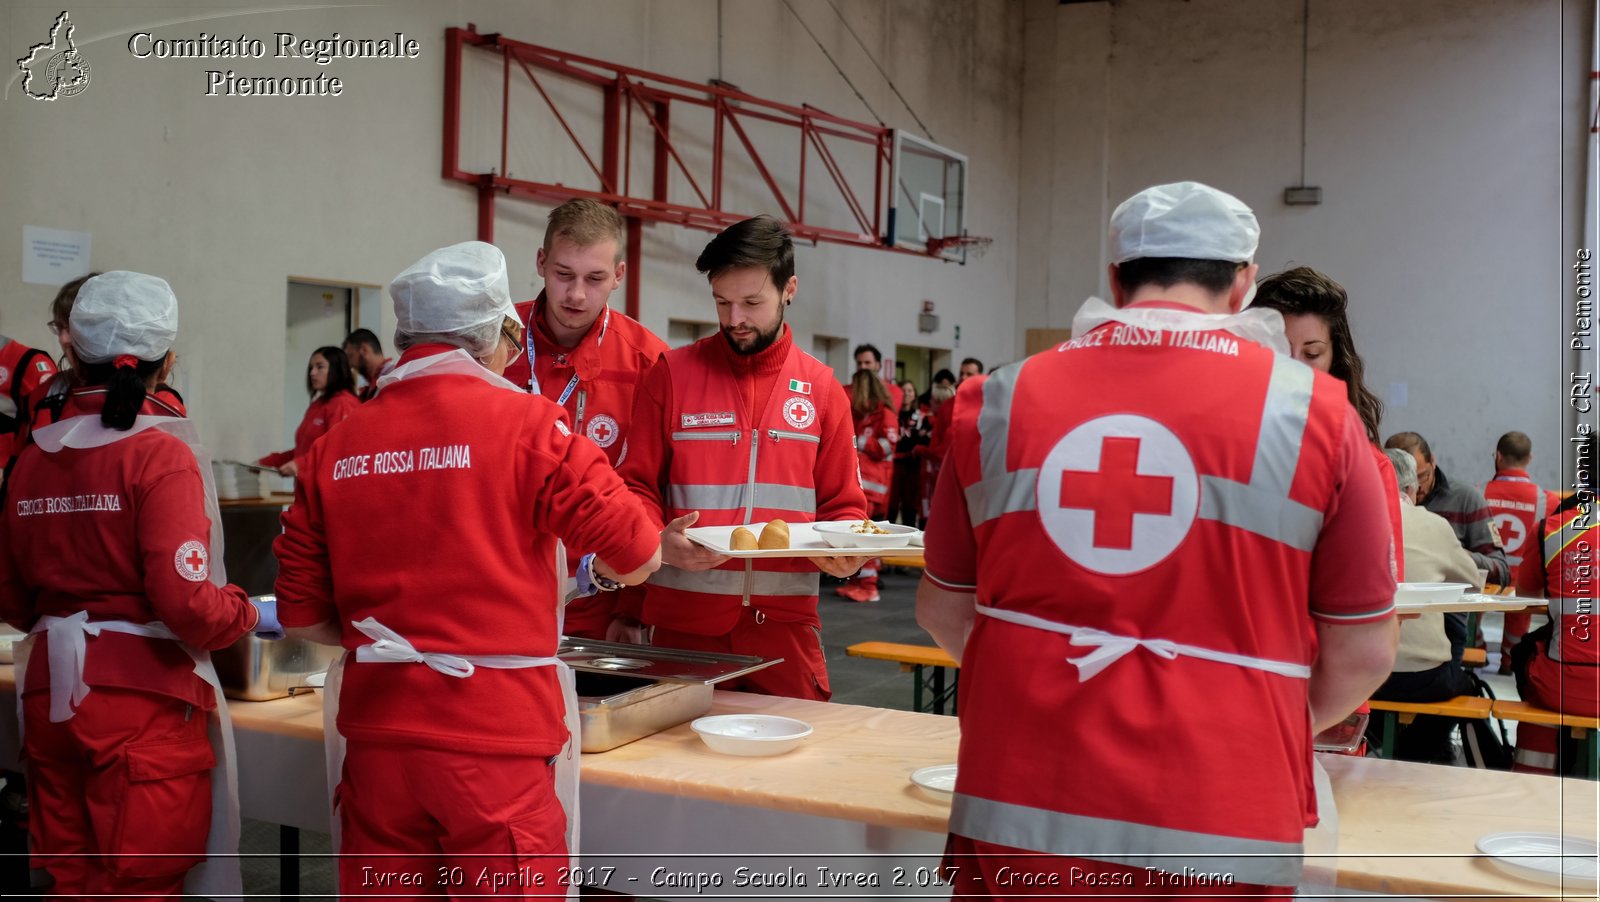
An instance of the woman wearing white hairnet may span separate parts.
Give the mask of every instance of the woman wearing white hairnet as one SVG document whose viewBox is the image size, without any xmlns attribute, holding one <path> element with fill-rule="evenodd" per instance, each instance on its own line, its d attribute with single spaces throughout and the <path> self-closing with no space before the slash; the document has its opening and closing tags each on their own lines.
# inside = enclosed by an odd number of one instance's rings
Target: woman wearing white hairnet
<svg viewBox="0 0 1600 902">
<path fill-rule="evenodd" d="M 521 346 L 501 251 L 480 241 L 433 251 L 392 281 L 400 361 L 379 383 L 380 392 L 309 449 L 275 551 L 280 563 L 277 592 L 283 623 L 298 635 L 342 645 L 349 651 L 326 682 L 327 739 L 344 758 L 328 780 L 337 791 L 341 894 L 561 894 L 576 800 L 576 712 L 570 672 L 556 657 L 566 564 L 558 558 L 557 538 L 597 554 L 579 576 L 609 588 L 641 582 L 659 566 L 659 533 L 596 444 L 571 434 L 563 409 L 545 397 L 526 393 L 500 375 Z M 422 887 L 374 881 L 374 874 L 422 874 Z"/>
<path fill-rule="evenodd" d="M 238 821 L 226 711 L 206 650 L 226 646 L 252 630 L 278 636 L 275 613 L 225 582 L 209 468 L 188 421 L 149 396 L 170 368 L 177 325 L 176 300 L 166 282 L 153 276 L 115 270 L 86 281 L 69 318 L 73 341 L 67 351 L 76 379 L 58 421 L 37 429 L 17 459 L 0 528 L 0 618 L 34 635 L 18 648 L 16 659 L 28 764 L 32 843 L 54 880 L 52 896 L 238 894 L 238 861 L 206 856 L 237 851 Z"/>
</svg>

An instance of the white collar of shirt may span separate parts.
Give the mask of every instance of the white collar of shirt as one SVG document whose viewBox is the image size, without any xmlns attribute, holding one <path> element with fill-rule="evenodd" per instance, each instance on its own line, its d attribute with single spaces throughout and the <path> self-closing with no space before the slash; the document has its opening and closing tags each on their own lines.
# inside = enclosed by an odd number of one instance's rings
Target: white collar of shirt
<svg viewBox="0 0 1600 902">
<path fill-rule="evenodd" d="M 1277 310 L 1249 308 L 1233 314 L 1209 314 L 1198 311 L 1153 307 L 1117 308 L 1102 299 L 1090 297 L 1073 318 L 1072 329 L 1074 336 L 1081 336 L 1108 322 L 1117 322 L 1142 328 L 1179 332 L 1208 331 L 1224 331 L 1246 340 L 1260 344 L 1280 354 L 1288 355 L 1290 351 L 1281 314 Z"/>
<path fill-rule="evenodd" d="M 415 359 L 396 366 L 378 378 L 378 387 L 380 391 L 393 383 L 423 376 L 444 375 L 465 375 L 480 379 L 493 385 L 515 391 L 523 391 L 511 382 L 492 372 L 462 349 L 456 348 L 445 352 Z"/>
</svg>

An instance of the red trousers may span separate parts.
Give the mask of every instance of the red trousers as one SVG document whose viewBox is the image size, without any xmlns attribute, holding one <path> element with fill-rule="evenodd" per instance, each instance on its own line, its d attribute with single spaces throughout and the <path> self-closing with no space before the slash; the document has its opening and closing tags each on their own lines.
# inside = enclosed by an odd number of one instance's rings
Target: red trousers
<svg viewBox="0 0 1600 902">
<path fill-rule="evenodd" d="M 945 882 L 952 887 L 951 900 L 1028 898 L 1033 897 L 1118 896 L 1160 899 L 1183 895 L 1186 899 L 1235 898 L 1240 896 L 1293 898 L 1294 888 L 1236 883 L 1230 886 L 1194 885 L 1203 882 L 1192 875 L 1175 875 L 1090 859 L 1035 854 L 952 834 L 948 836 L 943 867 Z"/>
<path fill-rule="evenodd" d="M 30 693 L 24 698 L 25 755 L 27 759 L 31 838 L 36 862 L 54 878 L 49 898 L 178 896 L 187 871 L 202 861 L 211 818 L 210 770 L 216 762 L 207 735 L 208 714 L 172 697 L 96 686 L 71 719 L 58 723 L 49 722 L 50 691 Z"/>
<path fill-rule="evenodd" d="M 339 866 L 340 892 L 344 896 L 383 895 L 392 898 L 463 898 L 490 894 L 526 898 L 564 898 L 569 860 L 565 836 L 566 816 L 554 791 L 554 767 L 547 758 L 461 752 L 351 740 L 335 799 L 342 832 Z"/>
<path fill-rule="evenodd" d="M 804 622 L 780 622 L 765 616 L 753 608 L 744 608 L 738 623 L 730 633 L 718 636 L 708 636 L 654 627 L 649 644 L 659 647 L 757 656 L 768 659 L 783 658 L 783 662 L 734 680 L 719 684 L 717 688 L 777 696 L 825 701 L 831 697 L 819 626 Z"/>
</svg>

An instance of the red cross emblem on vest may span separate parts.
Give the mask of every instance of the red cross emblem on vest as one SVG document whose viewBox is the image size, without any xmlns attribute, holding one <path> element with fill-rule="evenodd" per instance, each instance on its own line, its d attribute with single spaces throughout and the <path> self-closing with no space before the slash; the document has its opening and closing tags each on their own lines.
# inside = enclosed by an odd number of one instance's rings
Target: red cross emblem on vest
<svg viewBox="0 0 1600 902">
<path fill-rule="evenodd" d="M 1107 436 L 1101 439 L 1100 470 L 1096 472 L 1066 470 L 1061 477 L 1060 506 L 1064 508 L 1083 508 L 1094 512 L 1093 546 L 1102 548 L 1131 549 L 1135 514 L 1171 515 L 1174 478 L 1167 476 L 1139 475 L 1136 470 L 1141 442 L 1140 438 Z"/>
<path fill-rule="evenodd" d="M 1119 414 L 1091 420 L 1072 429 L 1055 444 L 1039 470 L 1036 501 L 1038 513 L 1047 533 L 1063 553 L 1086 569 L 1107 574 L 1127 574 L 1146 569 L 1169 556 L 1184 540 L 1198 512 L 1199 479 L 1188 451 L 1177 436 L 1157 421 L 1137 415 Z"/>
<path fill-rule="evenodd" d="M 816 408 L 814 403 L 808 398 L 796 395 L 789 398 L 784 404 L 782 414 L 786 422 L 793 427 L 801 429 L 808 427 L 816 418 Z"/>
</svg>

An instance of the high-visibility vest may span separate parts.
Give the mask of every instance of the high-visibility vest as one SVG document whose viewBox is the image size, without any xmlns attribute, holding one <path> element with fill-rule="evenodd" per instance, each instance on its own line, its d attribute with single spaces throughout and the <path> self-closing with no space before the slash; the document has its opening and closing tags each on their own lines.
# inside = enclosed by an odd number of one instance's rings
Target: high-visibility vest
<svg viewBox="0 0 1600 902">
<path fill-rule="evenodd" d="M 666 521 L 699 510 L 698 526 L 761 524 L 776 518 L 792 523 L 813 523 L 817 507 L 814 472 L 822 437 L 823 408 L 839 397 L 831 368 L 792 347 L 780 370 L 766 409 L 752 423 L 722 352 L 713 342 L 725 341 L 718 335 L 666 354 L 672 377 L 672 403 L 666 412 L 672 451 L 663 515 Z M 752 607 L 777 620 L 801 620 L 814 616 L 821 577 L 815 563 L 805 558 L 732 560 L 710 571 L 690 572 L 665 564 L 648 580 L 643 619 L 654 626 L 704 635 L 722 635 L 732 630 L 743 608 Z"/>
<path fill-rule="evenodd" d="M 1495 476 L 1484 488 L 1484 496 L 1492 514 L 1492 520 L 1511 568 L 1515 589 L 1519 595 L 1534 597 L 1542 595 L 1543 560 L 1536 554 L 1539 530 L 1554 506 L 1550 501 L 1551 494 L 1534 483 L 1523 470 L 1516 469 L 1498 471 Z"/>
<path fill-rule="evenodd" d="M 1600 665 L 1600 621 L 1596 621 L 1596 566 L 1600 559 L 1596 552 L 1596 543 L 1600 541 L 1600 532 L 1592 513 L 1580 506 L 1551 515 L 1544 521 L 1542 559 L 1550 615 L 1553 625 L 1545 653 L 1551 660 L 1562 663 L 1592 666 Z"/>
<path fill-rule="evenodd" d="M 962 658 L 962 747 L 950 832 L 1001 846 L 1161 869 L 1232 873 L 1241 884 L 1292 885 L 1298 880 L 1303 831 L 1314 815 L 1307 683 L 1317 650 L 1308 603 L 1313 554 L 1333 492 L 1339 442 L 1349 411 L 1343 384 L 1260 345 L 1223 332 L 1165 331 L 1109 322 L 1056 349 L 995 372 L 977 390 L 963 389 L 955 429 L 962 439 L 976 428 L 977 446 L 958 439 L 944 466 L 959 471 L 976 543 L 978 617 Z M 1176 793 L 1170 777 L 1193 774 Z"/>
</svg>

